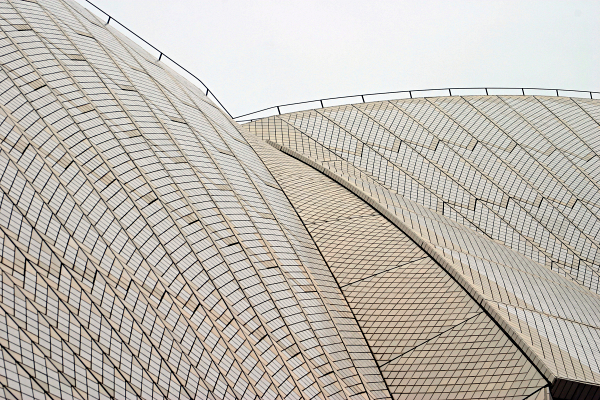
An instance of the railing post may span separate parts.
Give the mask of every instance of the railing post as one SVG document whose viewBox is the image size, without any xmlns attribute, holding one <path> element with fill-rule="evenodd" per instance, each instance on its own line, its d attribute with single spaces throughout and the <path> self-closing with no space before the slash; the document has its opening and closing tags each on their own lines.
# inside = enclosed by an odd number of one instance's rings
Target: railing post
<svg viewBox="0 0 600 400">
<path fill-rule="evenodd" d="M 210 91 L 209 88 L 206 88 L 206 95 L 207 97 Z"/>
<path fill-rule="evenodd" d="M 159 56 L 158 61 L 160 61 L 162 57 L 163 53 L 161 52 Z"/>
<path fill-rule="evenodd" d="M 479 87 L 475 88 L 453 88 L 459 90 L 469 90 L 478 89 L 476 90 L 484 89 L 486 96 L 490 96 L 489 89 L 496 89 L 500 90 L 505 89 L 516 90 L 520 89 L 523 96 L 525 96 L 525 88 L 518 88 L 494 87 L 490 88 L 484 87 Z M 298 103 L 288 104 L 288 105 L 312 103 L 319 101 L 321 108 L 325 108 L 324 104 L 324 100 L 329 100 L 332 98 L 315 100 Z M 566 89 L 557 89 L 529 88 L 527 89 L 536 90 L 555 91 L 557 97 L 560 97 L 560 91 L 570 91 Z M 360 96 L 363 103 L 366 103 L 365 96 L 373 95 L 375 94 L 363 94 L 359 95 L 339 97 L 342 98 L 354 98 Z M 412 94 L 412 90 L 405 91 L 389 92 L 390 93 L 409 93 L 410 99 L 414 99 Z M 260 111 L 264 111 L 276 108 L 280 116 L 282 114 L 280 108 L 282 106 L 274 106 Z M 450 96 L 452 96 L 451 88 L 442 88 L 438 89 L 429 89 L 439 91 L 444 90 L 448 90 Z M 594 100 L 593 93 L 600 94 L 600 92 L 596 92 L 588 91 L 590 99 Z M 206 95 L 212 92 L 206 87 Z M 585 91 L 577 91 L 575 92 L 585 93 Z M 426 90 L 422 90 L 415 90 L 418 92 Z M 255 113 L 245 114 L 250 115 Z M 499 94 L 495 95 L 499 97 Z M 252 119 L 253 121 L 258 119 Z M 599 100 L 600 96 L 598 96 Z"/>
<path fill-rule="evenodd" d="M 128 28 L 122 24 L 115 20 L 117 24 L 136 37 L 140 40 L 148 45 L 155 50 L 162 54 L 157 48 Z M 167 57 L 171 62 L 198 81 L 201 84 L 206 87 L 206 85 L 200 79 L 185 68 L 175 61 Z M 108 16 L 108 21 L 107 19 L 106 25 L 110 24 L 112 17 L 107 13 L 98 7 L 89 0 L 85 0 L 86 2 L 106 16 Z M 213 97 L 221 108 L 231 117 L 232 117 L 228 110 L 221 103 L 213 93 Z M 209 91 L 207 87 L 207 96 Z M 159 61 L 161 58 L 159 55 Z"/>
</svg>

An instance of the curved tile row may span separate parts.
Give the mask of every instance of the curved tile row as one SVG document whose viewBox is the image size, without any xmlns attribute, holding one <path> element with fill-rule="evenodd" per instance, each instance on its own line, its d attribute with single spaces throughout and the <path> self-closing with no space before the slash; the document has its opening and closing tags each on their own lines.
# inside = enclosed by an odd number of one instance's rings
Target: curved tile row
<svg viewBox="0 0 600 400">
<path fill-rule="evenodd" d="M 2 237 L 0 277 L 0 386 L 5 396 L 29 396 L 137 398 L 390 398 L 385 383 L 345 299 L 314 244 L 274 179 L 235 125 L 196 88 L 75 2 L 58 0 L 40 1 L 0 1 L 0 233 Z"/>
<path fill-rule="evenodd" d="M 596 199 L 599 195 L 596 164 L 598 160 L 599 102 L 594 100 L 517 96 L 473 96 L 398 100 L 334 107 L 270 117 L 244 125 L 250 132 L 300 154 L 366 194 L 438 250 L 485 299 L 496 305 L 498 312 L 536 352 L 556 376 L 582 381 L 600 383 L 600 323 L 596 251 L 598 231 Z"/>
<path fill-rule="evenodd" d="M 539 393 L 549 385 L 551 377 L 545 377 L 526 356 L 526 350 L 518 347 L 492 319 L 475 299 L 425 251 L 407 235 L 358 196 L 319 171 L 282 153 L 276 154 L 264 144 L 255 148 L 284 191 L 315 241 L 338 282 L 358 321 L 394 399 L 435 398 L 504 399 L 524 399 Z"/>
</svg>

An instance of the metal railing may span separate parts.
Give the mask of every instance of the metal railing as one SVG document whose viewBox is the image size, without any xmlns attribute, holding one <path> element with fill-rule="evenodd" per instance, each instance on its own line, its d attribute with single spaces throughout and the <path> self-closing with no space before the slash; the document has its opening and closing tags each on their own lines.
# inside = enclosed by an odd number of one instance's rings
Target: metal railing
<svg viewBox="0 0 600 400">
<path fill-rule="evenodd" d="M 473 88 L 446 88 L 428 89 L 406 90 L 364 94 L 334 97 L 320 99 L 286 104 L 265 108 L 260 110 L 234 117 L 237 122 L 248 122 L 274 115 L 276 113 L 264 115 L 258 118 L 239 120 L 239 118 L 246 117 L 271 110 L 276 111 L 278 115 L 282 114 L 281 108 L 286 107 L 314 103 L 321 108 L 325 107 L 324 102 L 326 101 L 355 98 L 360 98 L 364 104 L 366 101 L 365 97 L 374 96 L 378 96 L 396 94 L 408 94 L 409 98 L 413 98 L 413 94 L 417 94 L 421 92 L 448 92 L 448 96 L 452 96 L 452 92 L 471 90 L 485 91 L 485 95 L 489 95 L 491 91 L 507 90 L 516 91 L 520 91 L 522 95 L 526 95 L 525 91 L 546 91 L 555 93 L 558 97 L 560 92 L 583 93 L 588 94 L 592 100 L 594 94 L 600 95 L 600 92 L 563 89 L 531 88 L 486 87 L 475 87 Z M 294 110 L 294 112 L 302 110 Z M 304 110 L 311 109 L 310 107 Z"/>
<path fill-rule="evenodd" d="M 110 24 L 111 21 L 119 25 L 151 48 L 159 53 L 157 61 L 161 61 L 163 57 L 168 60 L 195 79 L 203 86 L 206 91 L 206 96 L 211 96 L 227 114 L 238 122 L 248 122 L 276 114 L 269 114 L 256 118 L 240 120 L 238 119 L 272 110 L 277 110 L 277 114 L 281 114 L 281 108 L 314 103 L 321 108 L 325 107 L 324 102 L 328 101 L 355 98 L 360 98 L 364 104 L 366 101 L 365 97 L 369 97 L 396 94 L 408 94 L 409 98 L 413 98 L 413 94 L 417 94 L 423 92 L 431 92 L 448 91 L 448 95 L 452 97 L 452 91 L 479 90 L 484 90 L 486 95 L 489 95 L 489 91 L 505 90 L 520 91 L 523 96 L 526 90 L 530 90 L 555 92 L 556 96 L 560 96 L 559 92 L 583 93 L 588 94 L 592 100 L 594 94 L 600 95 L 600 92 L 563 89 L 533 88 L 484 87 L 464 88 L 446 88 L 426 89 L 406 90 L 363 94 L 333 97 L 307 101 L 284 104 L 270 107 L 238 116 L 234 118 L 202 80 L 154 46 L 103 10 L 94 4 L 89 0 L 84 0 L 90 5 L 108 17 L 106 24 Z M 305 109 L 317 108 L 319 107 L 308 107 Z"/>
<path fill-rule="evenodd" d="M 160 61 L 163 57 L 168 60 L 195 79 L 205 88 L 207 97 L 210 95 L 229 116 L 233 118 L 232 116 L 218 99 L 202 80 L 168 56 L 144 39 L 127 27 L 107 13 L 88 0 L 84 0 L 88 3 L 109 18 L 105 24 L 109 25 L 111 21 L 119 25 L 137 38 L 142 41 L 160 54 L 157 61 Z"/>
</svg>

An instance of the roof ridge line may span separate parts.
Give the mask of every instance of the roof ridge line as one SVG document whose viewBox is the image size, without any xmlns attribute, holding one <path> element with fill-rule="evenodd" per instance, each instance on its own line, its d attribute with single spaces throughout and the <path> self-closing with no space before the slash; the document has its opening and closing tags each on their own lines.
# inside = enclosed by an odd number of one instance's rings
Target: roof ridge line
<svg viewBox="0 0 600 400">
<path fill-rule="evenodd" d="M 474 285 L 467 281 L 461 273 L 429 242 L 424 239 L 415 231 L 391 212 L 375 199 L 358 187 L 341 176 L 303 155 L 287 147 L 283 146 L 268 139 L 263 139 L 266 143 L 278 150 L 304 163 L 329 177 L 356 195 L 372 207 L 404 233 L 428 254 L 481 308 L 523 355 L 550 385 L 555 381 L 558 377 L 521 337 L 495 308 L 489 300 L 485 298 Z"/>
</svg>

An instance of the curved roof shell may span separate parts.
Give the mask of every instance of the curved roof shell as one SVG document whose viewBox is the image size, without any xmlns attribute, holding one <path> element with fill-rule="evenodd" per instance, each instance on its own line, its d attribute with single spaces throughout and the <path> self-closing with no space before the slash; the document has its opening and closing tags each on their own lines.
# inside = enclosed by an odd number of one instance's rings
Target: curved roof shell
<svg viewBox="0 0 600 400">
<path fill-rule="evenodd" d="M 596 251 L 596 175 L 597 101 L 523 97 L 447 98 L 346 106 L 278 116 L 240 127 L 197 88 L 77 3 L 61 0 L 0 2 L 0 398 L 110 398 L 287 399 L 544 398 L 550 388 L 555 399 L 568 399 L 598 393 L 599 304 Z"/>
<path fill-rule="evenodd" d="M 597 177 L 599 161 L 600 103 L 596 100 L 534 96 L 459 96 L 386 101 L 325 108 L 264 118 L 244 125 L 252 133 L 337 180 L 369 203 L 440 260 L 457 280 L 465 282 L 465 288 L 496 313 L 494 318 L 510 327 L 509 334 L 523 340 L 555 377 L 598 384 L 600 376 L 600 298 L 598 294 L 598 200 L 600 184 Z"/>
<path fill-rule="evenodd" d="M 56 0 L 0 2 L 0 137 L 0 228 L 2 257 L 0 327 L 2 397 L 39 396 L 106 398 L 385 398 L 389 394 L 352 313 L 315 246 L 270 173 L 231 120 L 191 84 L 76 3 Z"/>
</svg>

